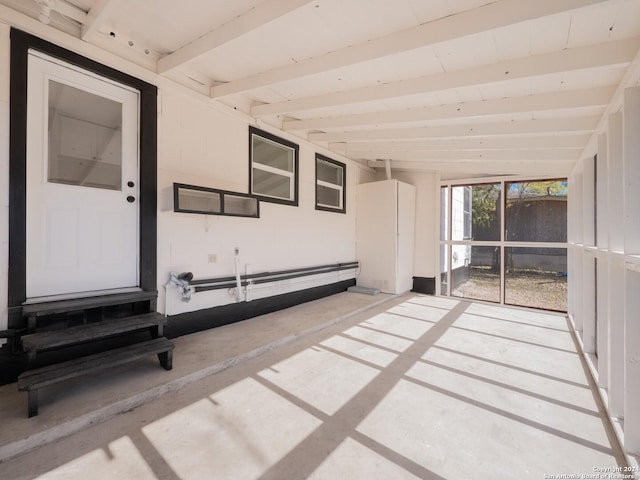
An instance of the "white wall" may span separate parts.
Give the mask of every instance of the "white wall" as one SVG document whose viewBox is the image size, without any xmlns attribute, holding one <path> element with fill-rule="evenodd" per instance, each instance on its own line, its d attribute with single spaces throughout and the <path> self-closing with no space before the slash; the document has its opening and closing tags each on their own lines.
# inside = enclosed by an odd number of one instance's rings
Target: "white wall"
<svg viewBox="0 0 640 480">
<path fill-rule="evenodd" d="M 640 128 L 640 88 L 627 88 L 624 93 L 621 111 L 610 114 L 598 140 L 597 183 L 595 191 L 593 185 L 593 159 L 587 156 L 577 164 L 570 178 L 570 243 L 571 265 L 569 273 L 570 316 L 588 361 L 594 373 L 610 417 L 632 465 L 637 467 L 640 456 L 640 327 L 638 320 L 640 277 L 640 178 L 640 144 L 637 133 Z M 597 212 L 597 231 L 594 237 L 594 205 Z M 594 306 L 594 296 L 597 295 L 597 312 Z M 597 259 L 597 277 L 593 259 Z M 597 331 L 597 344 L 593 339 Z"/>
<path fill-rule="evenodd" d="M 299 206 L 295 207 L 267 202 L 260 202 L 260 219 L 173 213 L 173 182 L 185 183 L 247 193 L 249 188 L 248 147 L 248 124 L 245 117 L 212 105 L 210 101 L 191 98 L 168 88 L 161 88 L 160 94 L 158 167 L 159 171 L 158 268 L 159 290 L 169 277 L 169 272 L 192 271 L 196 279 L 234 275 L 234 248 L 239 247 L 241 273 L 268 271 L 350 261 L 355 260 L 355 189 L 359 168 L 347 161 L 346 214 L 315 210 L 315 154 L 318 148 L 263 124 L 258 127 L 299 144 Z M 189 305 L 181 302 L 176 291 L 170 292 L 168 299 L 168 312 L 172 314 L 233 302 L 232 296 L 225 290 L 197 294 Z M 260 295 L 276 294 L 316 285 L 312 276 L 270 287 Z M 338 279 L 338 273 L 321 280 L 319 284 L 330 283 Z M 216 263 L 208 263 L 209 254 L 216 254 Z M 162 292 L 158 308 L 163 311 L 164 298 Z M 345 161 L 340 156 L 329 154 L 334 160 Z"/>
<path fill-rule="evenodd" d="M 233 253 L 235 246 L 240 249 L 241 273 L 285 269 L 355 260 L 355 184 L 374 180 L 374 172 L 333 153 L 316 147 L 305 141 L 263 124 L 254 125 L 300 145 L 299 172 L 299 207 L 261 202 L 261 219 L 194 215 L 173 212 L 172 185 L 174 181 L 247 193 L 249 187 L 248 146 L 248 127 L 253 120 L 245 115 L 140 67 L 119 59 L 91 45 L 49 28 L 34 20 L 19 16 L 17 27 L 40 37 L 158 86 L 158 289 L 160 293 L 158 309 L 164 313 L 166 300 L 171 314 L 235 302 L 227 291 L 197 293 L 190 304 L 181 302 L 176 290 L 172 289 L 168 299 L 164 298 L 163 288 L 171 271 L 192 271 L 196 278 L 234 275 L 235 266 Z M 0 330 L 7 327 L 9 121 L 9 75 L 10 21 L 0 22 Z M 347 164 L 347 185 L 346 214 L 315 210 L 315 152 Z M 355 272 L 343 272 L 286 281 L 254 290 L 251 298 L 280 294 L 355 277 Z M 210 253 L 216 254 L 217 262 L 209 263 Z"/>
</svg>

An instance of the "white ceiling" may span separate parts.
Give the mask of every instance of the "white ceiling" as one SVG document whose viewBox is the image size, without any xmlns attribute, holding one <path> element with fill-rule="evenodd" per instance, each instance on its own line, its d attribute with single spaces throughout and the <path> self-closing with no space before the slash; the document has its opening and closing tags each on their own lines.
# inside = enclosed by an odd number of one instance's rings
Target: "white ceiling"
<svg viewBox="0 0 640 480">
<path fill-rule="evenodd" d="M 445 177 L 508 174 L 567 175 L 577 160 L 595 153 L 597 132 L 604 127 L 607 116 L 620 108 L 622 89 L 640 84 L 640 0 L 180 0 L 49 0 L 53 7 L 50 26 L 74 35 L 272 125 L 370 166 L 381 167 L 388 158 L 393 170 L 440 171 Z M 37 19 L 41 0 L 0 0 L 0 4 Z"/>
</svg>

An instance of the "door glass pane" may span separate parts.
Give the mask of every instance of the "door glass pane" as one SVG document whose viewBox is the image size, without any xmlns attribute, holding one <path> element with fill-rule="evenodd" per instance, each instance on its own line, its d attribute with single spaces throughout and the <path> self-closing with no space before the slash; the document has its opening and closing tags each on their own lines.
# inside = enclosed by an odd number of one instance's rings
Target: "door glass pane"
<svg viewBox="0 0 640 480">
<path fill-rule="evenodd" d="M 500 247 L 484 246 L 452 245 L 452 270 L 452 296 L 495 302 L 500 302 Z"/>
<path fill-rule="evenodd" d="M 567 197 L 568 189 L 566 180 L 555 180 L 553 181 L 516 182 L 505 184 L 507 192 L 506 221 L 506 241 L 543 242 L 567 242 Z"/>
<path fill-rule="evenodd" d="M 514 305 L 552 310 L 567 311 L 567 250 L 563 248 L 530 248 L 508 247 L 505 253 L 505 303 Z"/>
<path fill-rule="evenodd" d="M 480 185 L 471 185 L 452 187 L 452 211 L 451 215 L 452 221 L 452 239 L 457 241 L 464 240 L 487 241 L 500 241 L 500 216 L 501 184 L 482 184 Z"/>
<path fill-rule="evenodd" d="M 48 182 L 113 190 L 121 190 L 122 164 L 122 107 L 121 103 L 51 80 L 49 84 L 48 113 Z"/>
</svg>

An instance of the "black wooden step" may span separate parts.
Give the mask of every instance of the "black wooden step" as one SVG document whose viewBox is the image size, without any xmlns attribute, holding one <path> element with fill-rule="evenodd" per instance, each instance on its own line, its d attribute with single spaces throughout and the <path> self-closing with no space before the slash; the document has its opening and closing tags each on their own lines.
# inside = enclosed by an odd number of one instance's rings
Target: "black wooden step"
<svg viewBox="0 0 640 480">
<path fill-rule="evenodd" d="M 24 351 L 32 353 L 56 349 L 111 337 L 150 328 L 154 336 L 162 336 L 164 326 L 168 320 L 161 314 L 154 312 L 133 316 L 85 324 L 69 328 L 25 335 L 21 337 L 22 344 Z"/>
<path fill-rule="evenodd" d="M 29 391 L 28 404 L 29 418 L 38 414 L 37 393 L 39 388 L 50 386 L 60 382 L 81 376 L 96 373 L 104 369 L 128 363 L 153 354 L 157 354 L 161 364 L 166 370 L 172 370 L 172 353 L 175 345 L 168 339 L 161 337 L 103 352 L 24 372 L 18 378 L 18 385 L 19 391 Z"/>
<path fill-rule="evenodd" d="M 22 310 L 23 316 L 32 317 L 39 317 L 49 315 L 78 311 L 86 309 L 153 300 L 157 299 L 157 291 L 144 291 L 123 293 L 79 298 L 27 304 L 22 306 Z"/>
</svg>

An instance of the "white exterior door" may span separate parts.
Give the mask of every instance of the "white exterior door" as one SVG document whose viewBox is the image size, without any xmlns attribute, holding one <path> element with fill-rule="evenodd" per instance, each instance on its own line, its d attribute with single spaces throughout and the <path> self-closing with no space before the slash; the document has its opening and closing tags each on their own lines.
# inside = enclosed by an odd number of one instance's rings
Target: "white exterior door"
<svg viewBox="0 0 640 480">
<path fill-rule="evenodd" d="M 36 52 L 30 52 L 28 64 L 27 137 L 27 286 L 27 298 L 61 295 L 80 295 L 92 292 L 138 286 L 139 147 L 138 92 L 101 77 Z"/>
</svg>

